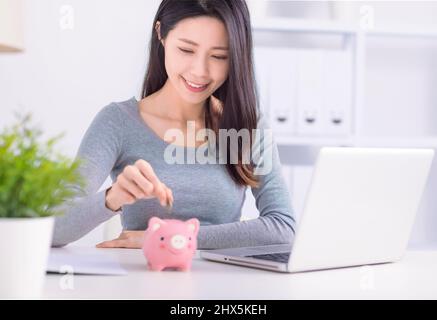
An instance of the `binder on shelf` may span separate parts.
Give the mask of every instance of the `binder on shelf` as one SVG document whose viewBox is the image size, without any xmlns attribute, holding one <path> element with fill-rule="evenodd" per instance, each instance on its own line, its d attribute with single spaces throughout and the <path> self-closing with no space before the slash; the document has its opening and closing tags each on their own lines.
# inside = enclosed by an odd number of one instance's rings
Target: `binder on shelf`
<svg viewBox="0 0 437 320">
<path fill-rule="evenodd" d="M 271 117 L 269 108 L 270 84 L 270 69 L 269 60 L 270 62 L 271 49 L 267 47 L 263 47 L 255 46 L 253 55 L 254 59 L 254 65 L 255 77 L 257 89 L 259 96 L 260 110 L 267 118 L 271 123 Z"/>
<path fill-rule="evenodd" d="M 352 132 L 352 57 L 350 51 L 336 50 L 326 50 L 324 55 L 323 78 L 323 85 L 324 91 L 323 98 L 324 102 L 323 111 L 323 131 L 325 136 L 349 136 Z"/>
<path fill-rule="evenodd" d="M 296 50 L 288 48 L 276 48 L 271 52 L 270 59 L 271 63 L 270 88 L 269 102 L 271 115 L 272 127 L 273 132 L 282 136 L 296 133 L 295 132 L 295 115 L 297 91 L 297 54 Z"/>
<path fill-rule="evenodd" d="M 323 109 L 323 58 L 324 50 L 310 49 L 298 49 L 298 63 L 297 72 L 298 76 L 297 85 L 297 134 L 300 136 L 323 136 L 323 117 L 322 113 Z"/>
<path fill-rule="evenodd" d="M 342 137 L 349 136 L 352 131 L 352 96 L 353 80 L 352 55 L 350 51 L 338 50 L 308 49 L 299 49 L 271 47 L 255 47 L 254 52 L 255 77 L 260 100 L 260 109 L 268 119 L 271 128 L 277 136 L 287 137 L 291 136 L 310 137 Z"/>
</svg>

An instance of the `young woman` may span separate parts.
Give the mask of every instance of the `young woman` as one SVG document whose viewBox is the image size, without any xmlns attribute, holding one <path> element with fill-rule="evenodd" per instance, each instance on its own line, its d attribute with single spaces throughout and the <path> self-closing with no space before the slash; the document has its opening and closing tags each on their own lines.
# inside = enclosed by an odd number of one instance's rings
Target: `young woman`
<svg viewBox="0 0 437 320">
<path fill-rule="evenodd" d="M 207 128 L 218 134 L 218 130 L 268 129 L 259 110 L 252 60 L 252 41 L 249 12 L 244 0 L 163 0 L 154 18 L 148 67 L 144 82 L 141 101 L 133 98 L 126 101 L 109 104 L 98 113 L 82 139 L 77 156 L 84 161 L 80 169 L 87 182 L 84 197 L 78 197 L 67 206 L 64 215 L 56 218 L 53 246 L 62 246 L 78 239 L 115 214 L 121 214 L 123 230 L 119 238 L 101 243 L 98 247 L 140 248 L 148 221 L 152 216 L 185 220 L 195 217 L 201 222 L 198 238 L 198 248 L 205 249 L 289 243 L 293 240 L 295 221 L 287 190 L 282 177 L 277 148 L 272 139 L 270 146 L 271 168 L 268 173 L 256 174 L 258 163 L 241 161 L 244 156 L 258 144 L 251 137 L 249 149 L 240 143 L 235 147 L 218 148 L 220 152 L 226 151 L 226 163 L 193 163 L 177 164 L 169 162 L 165 155 L 168 148 L 193 154 L 210 142 L 210 138 L 198 141 L 188 135 L 189 128 L 197 132 Z M 251 187 L 260 214 L 257 219 L 239 221 L 247 187 Z M 166 133 L 176 128 L 185 135 L 176 142 L 166 138 Z M 97 191 L 110 173 L 113 183 L 107 190 Z M 174 203 L 170 213 L 166 208 L 167 203 Z M 239 161 L 228 161 L 235 156 Z"/>
</svg>

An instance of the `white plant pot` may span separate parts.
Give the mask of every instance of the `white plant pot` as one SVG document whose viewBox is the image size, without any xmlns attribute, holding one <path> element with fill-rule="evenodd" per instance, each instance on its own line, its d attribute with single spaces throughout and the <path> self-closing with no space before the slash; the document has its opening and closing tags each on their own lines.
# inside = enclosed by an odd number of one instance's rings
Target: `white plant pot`
<svg viewBox="0 0 437 320">
<path fill-rule="evenodd" d="M 45 279 L 48 257 L 51 245 L 54 221 L 54 217 L 45 217 L 41 218 L 0 218 L 0 299 L 33 299 L 41 297 Z"/>
</svg>

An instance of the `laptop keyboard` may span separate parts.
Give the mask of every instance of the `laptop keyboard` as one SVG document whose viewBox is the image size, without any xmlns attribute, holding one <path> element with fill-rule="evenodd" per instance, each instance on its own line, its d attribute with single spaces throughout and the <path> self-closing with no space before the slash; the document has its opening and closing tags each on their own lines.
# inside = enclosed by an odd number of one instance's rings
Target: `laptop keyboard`
<svg viewBox="0 0 437 320">
<path fill-rule="evenodd" d="M 284 252 L 284 253 L 264 254 L 259 255 L 255 255 L 245 256 L 248 257 L 272 261 L 283 263 L 288 263 L 290 256 L 290 252 Z"/>
</svg>

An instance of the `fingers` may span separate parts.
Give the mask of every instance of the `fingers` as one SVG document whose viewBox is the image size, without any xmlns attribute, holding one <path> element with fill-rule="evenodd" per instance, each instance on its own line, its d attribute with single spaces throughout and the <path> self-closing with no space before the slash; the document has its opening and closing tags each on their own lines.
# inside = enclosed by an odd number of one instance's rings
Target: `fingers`
<svg viewBox="0 0 437 320">
<path fill-rule="evenodd" d="M 133 165 L 128 166 L 124 169 L 122 174 L 117 178 L 117 182 L 121 190 L 125 192 L 124 196 L 130 204 L 140 199 L 156 197 L 162 206 L 166 205 L 173 202 L 173 196 L 170 189 L 163 183 L 159 180 L 150 164 L 147 161 L 140 159 Z"/>
<path fill-rule="evenodd" d="M 173 205 L 174 200 L 173 195 L 171 189 L 170 189 L 166 186 L 164 185 L 166 193 L 167 200 L 170 205 Z"/>
<path fill-rule="evenodd" d="M 167 201 L 167 193 L 165 189 L 165 185 L 159 180 L 150 164 L 144 160 L 140 159 L 135 164 L 136 166 L 139 170 L 147 179 L 153 186 L 153 192 L 152 190 L 153 195 L 157 197 L 161 204 L 161 205 L 165 205 Z"/>
<path fill-rule="evenodd" d="M 105 241 L 96 245 L 97 248 L 142 248 L 144 240 L 144 231 L 123 231 L 118 238 L 109 241 Z"/>
<path fill-rule="evenodd" d="M 136 161 L 135 165 L 146 178 L 152 183 L 154 187 L 159 187 L 161 182 L 159 180 L 150 164 L 146 161 L 141 159 L 137 161 Z"/>
<path fill-rule="evenodd" d="M 152 196 L 154 188 L 153 184 L 145 178 L 137 167 L 129 166 L 124 170 L 124 176 L 129 183 L 129 187 L 143 195 L 143 197 L 148 197 Z"/>
<path fill-rule="evenodd" d="M 123 179 L 121 173 L 117 178 L 117 182 L 112 185 L 111 190 L 114 193 L 112 194 L 114 201 L 118 204 L 114 206 L 116 207 L 120 207 L 126 204 L 132 204 L 136 202 L 136 197 L 124 187 L 120 184 L 120 180 L 122 180 Z M 108 192 L 108 196 L 109 198 L 109 194 Z"/>
<path fill-rule="evenodd" d="M 117 239 L 113 239 L 115 240 L 105 241 L 96 245 L 96 248 L 126 248 L 127 242 L 126 244 L 126 240 Z"/>
<path fill-rule="evenodd" d="M 117 181 L 120 187 L 126 192 L 130 195 L 137 199 L 141 199 L 146 197 L 146 196 L 143 192 L 135 183 L 131 181 L 123 175 L 119 175 L 117 179 Z"/>
</svg>

